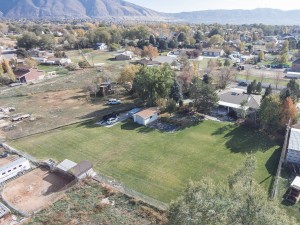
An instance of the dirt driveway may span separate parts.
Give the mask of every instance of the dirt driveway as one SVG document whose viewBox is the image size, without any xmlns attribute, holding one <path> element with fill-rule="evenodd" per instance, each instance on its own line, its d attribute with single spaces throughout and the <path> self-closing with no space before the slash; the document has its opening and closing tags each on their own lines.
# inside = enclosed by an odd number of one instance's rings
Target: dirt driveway
<svg viewBox="0 0 300 225">
<path fill-rule="evenodd" d="M 53 202 L 58 197 L 63 194 L 61 191 L 71 181 L 58 176 L 57 174 L 51 173 L 47 170 L 43 169 L 36 169 L 8 183 L 5 187 L 2 194 L 3 198 L 8 202 L 13 205 L 18 209 L 30 214 L 45 207 Z"/>
</svg>

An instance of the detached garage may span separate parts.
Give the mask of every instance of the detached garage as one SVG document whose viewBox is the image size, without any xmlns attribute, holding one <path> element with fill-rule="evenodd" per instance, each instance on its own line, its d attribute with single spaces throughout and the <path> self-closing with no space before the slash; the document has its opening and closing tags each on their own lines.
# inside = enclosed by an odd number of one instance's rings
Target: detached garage
<svg viewBox="0 0 300 225">
<path fill-rule="evenodd" d="M 135 122 L 142 125 L 148 125 L 148 124 L 153 122 L 157 120 L 158 118 L 159 110 L 156 108 L 147 108 L 149 109 L 145 109 L 133 115 L 134 122 Z"/>
</svg>

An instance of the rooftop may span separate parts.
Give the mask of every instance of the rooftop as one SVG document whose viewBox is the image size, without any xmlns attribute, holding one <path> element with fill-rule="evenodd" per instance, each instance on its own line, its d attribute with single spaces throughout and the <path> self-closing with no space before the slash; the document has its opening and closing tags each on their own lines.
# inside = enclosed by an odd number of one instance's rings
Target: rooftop
<svg viewBox="0 0 300 225">
<path fill-rule="evenodd" d="M 141 111 L 135 114 L 136 115 L 144 119 L 146 119 L 153 115 L 153 114 L 158 112 L 158 109 L 154 107 L 153 108 L 149 108 Z"/>
<path fill-rule="evenodd" d="M 70 171 L 74 176 L 78 177 L 86 172 L 91 169 L 92 169 L 93 165 L 88 161 L 83 161 L 77 164 L 77 165 L 70 169 Z"/>
<path fill-rule="evenodd" d="M 16 165 L 18 165 L 28 161 L 26 158 L 19 158 L 16 160 L 11 162 L 4 165 L 5 166 L 0 167 L 0 171 L 3 171 L 8 169 Z"/>
<path fill-rule="evenodd" d="M 293 60 L 293 64 L 300 64 L 300 58 L 296 59 L 294 62 Z"/>
<path fill-rule="evenodd" d="M 296 176 L 291 185 L 291 187 L 296 188 L 294 189 L 300 190 L 300 177 L 298 176 Z"/>
<path fill-rule="evenodd" d="M 68 171 L 77 165 L 78 164 L 70 160 L 66 159 L 65 160 L 61 162 L 61 163 L 56 166 L 56 168 L 61 169 L 61 170 L 66 172 Z"/>
<path fill-rule="evenodd" d="M 232 90 L 228 90 L 219 94 L 219 104 L 222 105 L 234 108 L 240 108 L 240 104 L 244 101 L 246 101 L 249 108 L 255 109 L 259 109 L 260 105 L 260 102 L 262 97 L 259 95 L 250 95 L 241 90 L 231 89 Z"/>
<path fill-rule="evenodd" d="M 300 129 L 291 128 L 290 136 L 289 140 L 288 149 L 294 150 L 296 151 L 300 151 Z"/>
<path fill-rule="evenodd" d="M 220 52 L 223 50 L 221 49 L 203 49 L 203 52 Z"/>
</svg>

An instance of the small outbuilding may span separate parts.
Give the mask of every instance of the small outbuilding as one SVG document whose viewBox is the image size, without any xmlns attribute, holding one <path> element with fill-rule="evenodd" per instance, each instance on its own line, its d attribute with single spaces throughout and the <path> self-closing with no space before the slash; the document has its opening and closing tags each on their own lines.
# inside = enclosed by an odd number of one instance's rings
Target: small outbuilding
<svg viewBox="0 0 300 225">
<path fill-rule="evenodd" d="M 129 51 L 126 51 L 119 54 L 116 54 L 115 56 L 115 60 L 119 61 L 132 60 L 133 56 L 133 52 Z"/>
<path fill-rule="evenodd" d="M 88 161 L 82 161 L 72 168 L 71 168 L 69 172 L 75 176 L 78 180 L 81 180 L 87 177 L 92 177 L 96 175 L 96 174 L 93 170 L 93 164 Z"/>
<path fill-rule="evenodd" d="M 133 115 L 134 122 L 135 122 L 142 125 L 148 125 L 148 124 L 153 122 L 157 120 L 158 119 L 159 111 L 156 107 L 152 108 L 145 109 Z"/>
<path fill-rule="evenodd" d="M 63 172 L 67 172 L 71 169 L 77 165 L 78 164 L 70 160 L 66 159 L 60 163 L 56 166 L 56 170 L 57 169 Z"/>
</svg>

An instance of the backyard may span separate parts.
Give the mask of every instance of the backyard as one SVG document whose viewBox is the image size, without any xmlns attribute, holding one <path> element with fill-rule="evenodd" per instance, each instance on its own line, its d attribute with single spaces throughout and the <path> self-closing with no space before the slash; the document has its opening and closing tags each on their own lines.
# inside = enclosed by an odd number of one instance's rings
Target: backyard
<svg viewBox="0 0 300 225">
<path fill-rule="evenodd" d="M 256 180 L 268 191 L 277 166 L 279 146 L 267 137 L 258 131 L 230 124 L 210 121 L 205 121 L 197 125 L 172 133 L 164 133 L 144 127 L 139 126 L 129 121 L 118 124 L 110 128 L 96 126 L 94 121 L 61 128 L 50 132 L 16 140 L 7 143 L 18 149 L 25 151 L 42 160 L 50 158 L 60 161 L 66 158 L 78 162 L 82 160 L 88 160 L 92 162 L 96 171 L 111 177 L 137 191 L 166 203 L 168 203 L 179 195 L 190 179 L 197 181 L 206 176 L 213 178 L 217 182 L 224 181 L 236 168 L 240 166 L 245 158 L 245 153 L 255 153 L 258 166 L 255 176 Z"/>
</svg>

